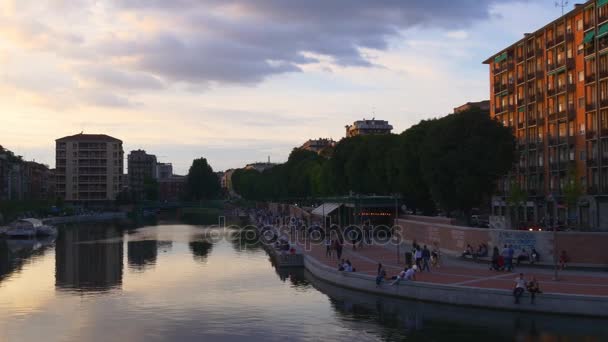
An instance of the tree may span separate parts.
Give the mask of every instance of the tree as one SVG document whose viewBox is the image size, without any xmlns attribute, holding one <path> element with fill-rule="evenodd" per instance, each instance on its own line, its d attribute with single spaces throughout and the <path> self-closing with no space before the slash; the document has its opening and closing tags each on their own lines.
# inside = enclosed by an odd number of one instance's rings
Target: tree
<svg viewBox="0 0 608 342">
<path fill-rule="evenodd" d="M 568 210 L 568 217 L 570 218 L 572 213 L 572 209 L 576 209 L 578 204 L 579 199 L 583 194 L 584 192 L 582 184 L 580 181 L 575 167 L 569 167 L 566 181 L 562 190 L 564 197 Z M 578 220 L 574 224 L 578 226 Z"/>
<path fill-rule="evenodd" d="M 411 127 L 405 131 L 400 135 L 398 143 L 393 154 L 395 157 L 393 161 L 395 168 L 394 180 L 392 183 L 396 184 L 396 188 L 400 193 L 405 204 L 414 211 L 421 210 L 424 214 L 429 215 L 435 212 L 435 204 L 431 196 L 430 190 L 428 185 L 424 178 L 421 167 L 421 162 L 422 146 L 428 132 L 435 120 L 422 121 L 418 124 Z"/>
<path fill-rule="evenodd" d="M 200 200 L 217 198 L 220 193 L 220 184 L 217 176 L 205 158 L 200 158 L 194 160 L 192 165 L 189 170 L 187 177 L 187 186 L 188 198 L 191 200 Z"/>
<path fill-rule="evenodd" d="M 422 175 L 428 185 L 433 198 L 445 211 L 449 212 L 460 209 L 466 216 L 469 221 L 471 209 L 479 204 L 493 193 L 497 179 L 509 172 L 515 157 L 515 140 L 511 130 L 478 109 L 474 109 L 461 113 L 449 115 L 434 122 L 425 137 L 420 153 Z"/>
</svg>

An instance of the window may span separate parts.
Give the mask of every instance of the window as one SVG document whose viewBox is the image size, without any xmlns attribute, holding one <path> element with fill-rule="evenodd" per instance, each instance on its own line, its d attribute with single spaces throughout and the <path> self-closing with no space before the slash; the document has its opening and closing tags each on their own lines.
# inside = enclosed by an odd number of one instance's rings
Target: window
<svg viewBox="0 0 608 342">
<path fill-rule="evenodd" d="M 584 135 L 585 133 L 585 124 L 583 123 L 584 124 L 580 124 L 579 129 L 579 133 L 580 135 Z"/>
<path fill-rule="evenodd" d="M 584 20 L 581 19 L 577 20 L 577 29 L 578 31 L 582 31 L 583 29 L 583 21 Z"/>
<path fill-rule="evenodd" d="M 580 154 L 580 160 L 582 161 L 586 160 L 586 151 L 581 151 Z"/>
<path fill-rule="evenodd" d="M 583 82 L 585 78 L 584 71 L 579 71 L 578 78 L 579 82 Z"/>
<path fill-rule="evenodd" d="M 580 97 L 578 100 L 578 107 L 580 108 L 584 108 L 585 106 L 585 101 L 584 97 Z"/>
<path fill-rule="evenodd" d="M 585 45 L 582 44 L 578 45 L 577 52 L 577 54 L 582 54 L 584 50 L 584 46 Z"/>
</svg>

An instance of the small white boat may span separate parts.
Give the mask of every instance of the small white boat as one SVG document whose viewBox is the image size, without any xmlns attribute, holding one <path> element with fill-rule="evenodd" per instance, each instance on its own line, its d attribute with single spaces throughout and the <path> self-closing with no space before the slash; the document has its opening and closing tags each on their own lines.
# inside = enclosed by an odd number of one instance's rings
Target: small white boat
<svg viewBox="0 0 608 342">
<path fill-rule="evenodd" d="M 17 221 L 7 228 L 4 233 L 7 237 L 11 237 L 15 238 L 19 237 L 24 238 L 31 238 L 37 236 L 54 236 L 57 234 L 57 230 L 54 226 L 45 225 L 41 220 L 30 218 L 26 219 L 21 219 Z"/>
</svg>

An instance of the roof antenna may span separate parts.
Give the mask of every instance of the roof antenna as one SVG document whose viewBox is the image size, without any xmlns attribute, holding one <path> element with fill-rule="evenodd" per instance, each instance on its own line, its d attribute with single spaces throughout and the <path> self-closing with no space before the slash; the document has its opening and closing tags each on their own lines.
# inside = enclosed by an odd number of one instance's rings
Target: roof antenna
<svg viewBox="0 0 608 342">
<path fill-rule="evenodd" d="M 563 17 L 564 14 L 564 10 L 566 6 L 567 8 L 568 2 L 569 4 L 568 0 L 559 0 L 561 1 L 557 1 L 553 4 L 555 4 L 555 7 L 561 7 L 561 11 Z"/>
</svg>

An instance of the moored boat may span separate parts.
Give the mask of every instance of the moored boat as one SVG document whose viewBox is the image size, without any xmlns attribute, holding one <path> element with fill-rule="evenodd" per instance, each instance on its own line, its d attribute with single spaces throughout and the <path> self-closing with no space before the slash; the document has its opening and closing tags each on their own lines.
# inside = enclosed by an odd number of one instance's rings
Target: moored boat
<svg viewBox="0 0 608 342">
<path fill-rule="evenodd" d="M 46 225 L 39 219 L 28 218 L 26 219 L 21 219 L 13 223 L 12 225 L 5 229 L 4 233 L 7 237 L 12 238 L 31 238 L 37 236 L 55 236 L 57 233 L 57 229 L 52 226 Z"/>
</svg>

